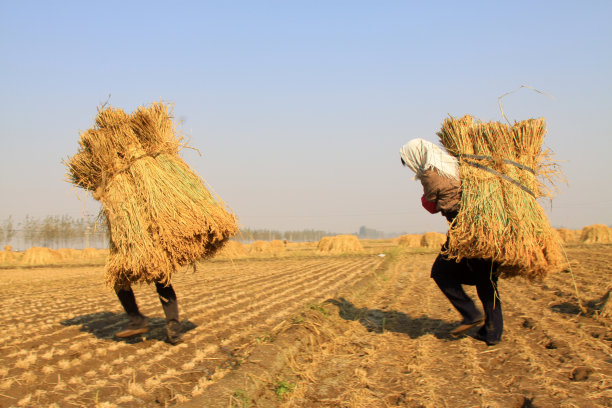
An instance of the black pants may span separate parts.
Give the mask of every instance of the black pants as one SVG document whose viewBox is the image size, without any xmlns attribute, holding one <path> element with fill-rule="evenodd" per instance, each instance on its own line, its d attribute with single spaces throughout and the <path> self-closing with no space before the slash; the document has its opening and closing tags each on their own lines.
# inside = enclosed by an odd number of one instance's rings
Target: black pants
<svg viewBox="0 0 612 408">
<path fill-rule="evenodd" d="M 483 327 L 479 332 L 479 336 L 488 341 L 500 341 L 503 329 L 503 319 L 500 299 L 497 289 L 497 264 L 485 259 L 462 259 L 459 263 L 448 259 L 440 253 L 432 266 L 431 276 L 448 299 L 462 317 L 462 323 L 468 324 L 476 321 L 482 317 L 481 313 L 476 307 L 473 301 L 464 291 L 462 285 L 475 285 L 479 299 L 482 303 L 485 315 L 485 322 Z"/>
<path fill-rule="evenodd" d="M 173 288 L 169 283 L 167 287 L 160 283 L 156 282 L 155 284 L 158 295 L 168 321 L 173 320 L 178 320 L 177 298 Z M 126 313 L 131 316 L 139 316 L 140 314 L 132 288 L 130 287 L 127 289 L 119 289 L 115 291 Z"/>
</svg>

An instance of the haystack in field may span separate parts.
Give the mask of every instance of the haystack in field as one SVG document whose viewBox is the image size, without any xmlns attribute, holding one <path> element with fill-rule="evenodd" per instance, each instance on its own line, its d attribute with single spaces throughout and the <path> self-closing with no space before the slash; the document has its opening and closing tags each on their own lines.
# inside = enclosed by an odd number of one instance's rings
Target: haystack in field
<svg viewBox="0 0 612 408">
<path fill-rule="evenodd" d="M 31 247 L 25 251 L 21 259 L 20 264 L 29 266 L 46 265 L 58 263 L 62 262 L 62 257 L 57 251 L 44 247 Z"/>
<path fill-rule="evenodd" d="M 596 243 L 601 244 L 607 244 L 612 243 L 612 229 L 606 225 L 602 224 L 597 224 L 589 226 L 585 226 L 582 230 L 580 238 L 580 242 L 587 244 L 592 244 Z"/>
<path fill-rule="evenodd" d="M 364 251 L 364 249 L 357 237 L 353 235 L 337 235 L 339 236 L 325 237 L 321 238 L 317 246 L 319 252 L 336 254 L 345 253 L 359 253 Z"/>
<path fill-rule="evenodd" d="M 284 251 L 285 247 L 283 242 L 279 240 L 274 240 L 272 241 L 255 241 L 250 245 L 249 249 L 249 253 L 256 254 L 277 254 Z"/>
<path fill-rule="evenodd" d="M 407 234 L 399 237 L 394 240 L 394 244 L 395 243 L 400 246 L 412 248 L 421 246 L 421 243 L 422 235 L 414 234 Z"/>
<path fill-rule="evenodd" d="M 61 248 L 56 250 L 56 251 L 60 256 L 63 261 L 70 261 L 75 260 L 80 258 L 80 251 L 76 249 L 70 248 Z"/>
<path fill-rule="evenodd" d="M 561 175 L 549 151 L 543 151 L 542 146 L 546 130 L 544 118 L 516 122 L 511 126 L 497 122 L 481 123 L 467 115 L 459 119 L 449 118 L 445 120 L 438 135 L 442 144 L 459 162 L 462 187 L 461 209 L 450 228 L 447 254 L 452 258 L 474 257 L 492 259 L 502 264 L 504 276 L 518 275 L 531 279 L 541 278 L 549 272 L 561 270 L 565 263 L 561 245 L 552 228 L 543 209 L 536 200 L 541 197 L 551 197 L 551 192 L 546 185 Z"/>
<path fill-rule="evenodd" d="M 557 232 L 560 239 L 565 243 L 578 243 L 580 240 L 582 230 L 575 231 L 577 230 L 571 230 L 564 228 L 559 228 L 555 230 Z"/>
<path fill-rule="evenodd" d="M 227 210 L 221 201 L 208 191 L 204 183 L 187 165 L 178 154 L 184 145 L 181 137 L 177 136 L 169 107 L 161 103 L 155 103 L 147 107 L 140 107 L 131 115 L 114 108 L 99 109 L 94 126 L 80 134 L 79 151 L 67 161 L 69 182 L 90 191 L 102 205 L 102 212 L 107 221 L 110 238 L 110 253 L 106 263 L 106 280 L 111 286 L 120 287 L 132 282 L 168 282 L 172 274 L 181 266 L 212 255 L 238 230 L 235 216 Z"/>
<path fill-rule="evenodd" d="M 8 252 L 12 251 L 12 246 L 10 245 L 5 245 L 4 247 L 4 251 L 7 251 Z"/>
<path fill-rule="evenodd" d="M 248 254 L 248 250 L 241 242 L 235 241 L 229 240 L 231 241 L 226 242 L 224 246 L 215 254 L 215 258 L 225 258 L 229 259 L 238 258 L 244 256 Z"/>
<path fill-rule="evenodd" d="M 0 250 L 0 263 L 5 264 L 13 264 L 19 261 L 19 256 L 20 258 L 21 254 L 17 252 L 9 251 L 4 250 L 4 251 Z"/>
<path fill-rule="evenodd" d="M 446 240 L 446 235 L 436 232 L 428 232 L 423 234 L 420 240 L 420 246 L 433 249 L 437 249 L 439 250 Z"/>
</svg>

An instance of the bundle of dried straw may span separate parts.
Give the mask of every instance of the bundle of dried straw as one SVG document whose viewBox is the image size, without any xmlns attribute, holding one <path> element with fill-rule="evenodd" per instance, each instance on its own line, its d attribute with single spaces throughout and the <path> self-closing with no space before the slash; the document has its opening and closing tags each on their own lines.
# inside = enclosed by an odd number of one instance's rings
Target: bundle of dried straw
<svg viewBox="0 0 612 408">
<path fill-rule="evenodd" d="M 141 106 L 130 116 L 120 109 L 109 108 L 99 109 L 93 128 L 80 133 L 79 151 L 66 162 L 69 182 L 91 191 L 94 198 L 100 201 L 110 232 L 110 252 L 106 265 L 106 281 L 114 287 L 121 287 L 132 282 L 169 282 L 171 275 L 181 266 L 212 255 L 238 230 L 235 216 L 225 208 L 223 203 L 209 192 L 204 183 L 187 165 L 179 155 L 179 150 L 184 146 L 182 137 L 176 134 L 169 105 L 155 102 L 147 107 Z"/>
<path fill-rule="evenodd" d="M 496 122 L 481 123 L 467 115 L 459 119 L 449 118 L 445 120 L 438 135 L 441 142 L 448 152 L 459 159 L 462 188 L 461 209 L 450 228 L 447 254 L 452 258 L 486 258 L 502 263 L 502 276 L 519 275 L 529 279 L 539 279 L 566 266 L 560 241 L 551 227 L 543 209 L 536 199 L 542 197 L 551 197 L 555 179 L 561 177 L 560 169 L 552 159 L 552 152 L 541 149 L 546 131 L 544 118 L 516 122 L 511 126 Z"/>
</svg>

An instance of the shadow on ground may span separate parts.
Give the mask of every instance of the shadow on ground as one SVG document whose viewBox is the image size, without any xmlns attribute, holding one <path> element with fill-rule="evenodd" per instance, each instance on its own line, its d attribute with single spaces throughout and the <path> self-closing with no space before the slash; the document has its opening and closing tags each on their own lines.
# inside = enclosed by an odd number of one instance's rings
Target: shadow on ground
<svg viewBox="0 0 612 408">
<path fill-rule="evenodd" d="M 326 303 L 336 305 L 339 309 L 339 313 L 340 317 L 346 320 L 357 321 L 363 325 L 367 330 L 380 333 L 384 331 L 388 331 L 407 334 L 413 339 L 428 334 L 433 334 L 436 338 L 443 339 L 456 339 L 448 334 L 456 325 L 456 323 L 449 323 L 438 319 L 434 319 L 427 317 L 421 317 L 413 318 L 402 312 L 381 310 L 380 309 L 358 308 L 354 306 L 351 302 L 341 297 L 337 299 L 327 299 Z"/>
<path fill-rule="evenodd" d="M 149 329 L 147 333 L 126 338 L 118 338 L 113 335 L 129 323 L 126 313 L 117 314 L 105 311 L 105 312 L 94 313 L 79 316 L 59 322 L 65 326 L 82 326 L 78 329 L 83 332 L 92 333 L 97 339 L 109 340 L 133 344 L 148 340 L 166 341 L 167 340 L 165 319 L 156 317 L 147 319 Z M 194 329 L 198 326 L 187 320 L 183 320 L 181 323 L 183 333 Z"/>
<path fill-rule="evenodd" d="M 565 302 L 554 304 L 550 306 L 552 310 L 558 313 L 572 315 L 579 315 L 592 316 L 601 312 L 612 295 L 610 291 L 609 291 L 600 298 L 581 303 L 584 309 L 581 309 L 577 301 L 569 302 Z"/>
</svg>

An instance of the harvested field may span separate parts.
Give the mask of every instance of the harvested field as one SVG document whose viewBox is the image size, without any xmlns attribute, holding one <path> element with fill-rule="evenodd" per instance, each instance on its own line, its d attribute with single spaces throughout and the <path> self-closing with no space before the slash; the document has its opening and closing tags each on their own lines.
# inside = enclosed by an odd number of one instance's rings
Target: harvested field
<svg viewBox="0 0 612 408">
<path fill-rule="evenodd" d="M 150 331 L 144 337 L 120 341 L 112 336 L 127 320 L 114 294 L 104 287 L 103 267 L 58 267 L 0 270 L 0 311 L 5 315 L 0 336 L 0 407 L 24 406 L 185 407 L 418 407 L 560 407 L 611 407 L 612 355 L 612 320 L 600 316 L 612 276 L 612 245 L 583 245 L 566 248 L 584 310 L 577 305 L 571 273 L 553 274 L 537 285 L 518 280 L 502 280 L 500 284 L 506 327 L 502 343 L 491 348 L 467 335 L 454 340 L 447 335 L 459 317 L 429 277 L 429 270 L 437 252 L 421 248 L 409 249 L 388 246 L 385 258 L 371 253 L 335 256 L 297 256 L 208 261 L 199 265 L 197 272 L 176 273 L 173 283 L 179 298 L 185 342 L 174 347 L 164 342 L 162 310 L 153 286 L 134 287 L 141 310 L 150 318 Z"/>
</svg>

